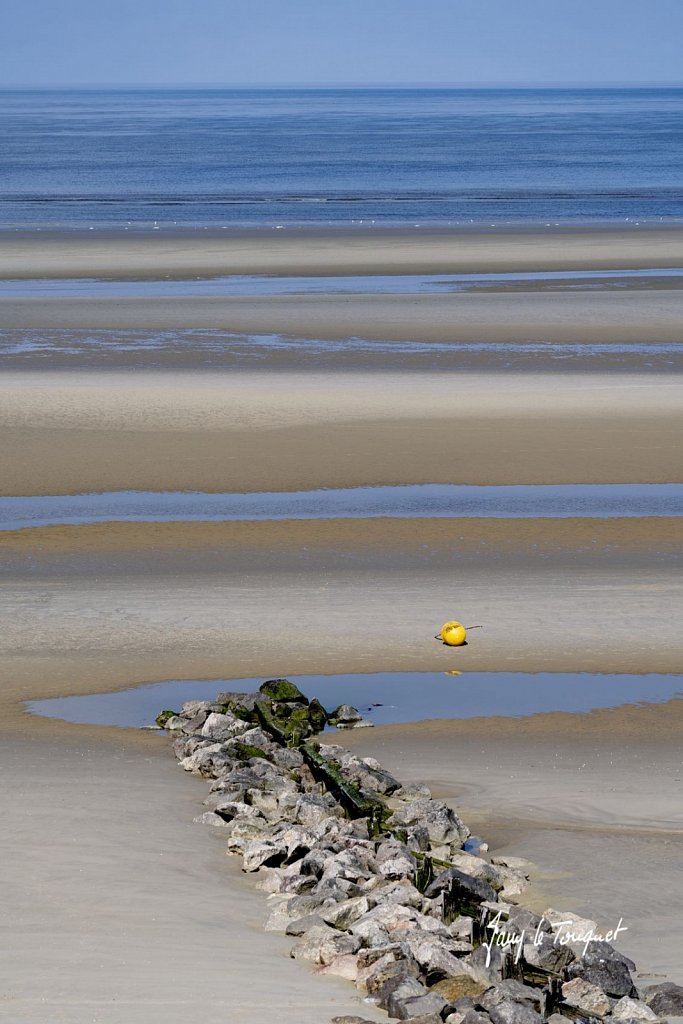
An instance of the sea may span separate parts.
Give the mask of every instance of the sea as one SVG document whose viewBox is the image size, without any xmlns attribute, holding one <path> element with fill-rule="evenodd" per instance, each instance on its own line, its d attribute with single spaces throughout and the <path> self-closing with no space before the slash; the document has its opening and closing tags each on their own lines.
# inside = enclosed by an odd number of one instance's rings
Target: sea
<svg viewBox="0 0 683 1024">
<path fill-rule="evenodd" d="M 7 90 L 0 92 L 0 227 L 7 229 L 204 228 L 380 225 L 446 226 L 584 222 L 674 222 L 683 220 L 683 88 L 607 89 L 194 89 Z"/>
</svg>

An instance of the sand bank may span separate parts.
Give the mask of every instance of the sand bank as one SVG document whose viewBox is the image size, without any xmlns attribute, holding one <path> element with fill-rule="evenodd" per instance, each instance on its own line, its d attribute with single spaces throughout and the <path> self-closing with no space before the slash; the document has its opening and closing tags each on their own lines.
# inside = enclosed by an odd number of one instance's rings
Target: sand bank
<svg viewBox="0 0 683 1024">
<path fill-rule="evenodd" d="M 329 230 L 188 231 L 180 232 L 6 232 L 0 236 L 0 277 L 148 277 L 233 274 L 301 275 L 478 272 L 668 267 L 683 266 L 683 230 L 679 227 L 600 227 L 591 228 L 535 228 L 488 231 L 379 229 Z"/>
<path fill-rule="evenodd" d="M 587 519 L 381 519 L 192 523 L 107 523 L 78 526 L 39 527 L 0 534 L 0 565 L 7 576 L 29 571 L 45 576 L 80 567 L 95 576 L 106 567 L 111 573 L 147 574 L 154 566 L 164 565 L 175 575 L 194 570 L 222 572 L 283 570 L 290 571 L 342 569 L 358 565 L 359 569 L 454 568 L 461 566 L 543 566 L 549 558 L 557 568 L 562 565 L 615 567 L 624 559 L 633 565 L 669 563 L 683 556 L 683 517 Z"/>
<path fill-rule="evenodd" d="M 275 333 L 315 339 L 334 340 L 357 336 L 372 340 L 464 342 L 494 341 L 579 343 L 584 342 L 680 342 L 683 307 L 683 289 L 614 291 L 467 293 L 436 295 L 321 295 L 248 298 L 187 297 L 147 298 L 86 298 L 0 299 L 0 317 L 5 327 L 27 329 L 67 328 L 172 330 L 181 328 L 222 329 L 229 332 Z"/>
<path fill-rule="evenodd" d="M 683 426 L 683 386 L 680 375 L 477 375 L 269 374 L 69 373 L 5 373 L 0 384 L 0 477 L 4 494 L 41 494 L 132 489 L 231 491 L 303 490 L 320 487 L 431 482 L 481 484 L 603 482 L 677 482 L 680 477 L 680 439 Z"/>
</svg>

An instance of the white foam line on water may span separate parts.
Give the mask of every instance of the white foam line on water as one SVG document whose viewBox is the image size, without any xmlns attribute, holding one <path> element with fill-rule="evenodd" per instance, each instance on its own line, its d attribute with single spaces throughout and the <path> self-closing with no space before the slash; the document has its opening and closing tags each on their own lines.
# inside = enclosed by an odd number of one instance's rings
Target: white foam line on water
<svg viewBox="0 0 683 1024">
<path fill-rule="evenodd" d="M 291 492 L 230 493 L 126 491 L 63 495 L 0 497 L 0 531 L 55 525 L 79 525 L 110 522 L 205 522 L 267 520 L 353 518 L 532 518 L 680 516 L 683 512 L 683 483 L 659 484 L 579 484 L 490 486 L 437 484 L 361 487 Z"/>
</svg>

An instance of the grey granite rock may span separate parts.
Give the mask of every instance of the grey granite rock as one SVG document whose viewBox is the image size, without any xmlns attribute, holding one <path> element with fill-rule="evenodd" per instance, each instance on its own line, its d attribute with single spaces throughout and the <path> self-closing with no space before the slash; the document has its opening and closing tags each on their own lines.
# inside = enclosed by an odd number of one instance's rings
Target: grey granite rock
<svg viewBox="0 0 683 1024">
<path fill-rule="evenodd" d="M 549 922 L 544 918 L 522 907 L 514 906 L 509 909 L 504 926 L 506 931 L 510 932 L 514 931 L 518 934 L 523 931 L 526 939 L 533 941 L 536 937 L 540 938 L 544 935 L 550 935 L 552 930 Z"/>
<path fill-rule="evenodd" d="M 450 843 L 464 841 L 469 834 L 469 830 L 451 808 L 442 802 L 424 798 L 418 798 L 395 810 L 389 823 L 394 826 L 400 827 L 418 824 L 426 828 L 432 842 Z"/>
<path fill-rule="evenodd" d="M 348 928 L 371 909 L 371 905 L 366 895 L 341 901 L 321 912 L 321 916 L 325 922 L 338 929 L 344 930 Z"/>
<path fill-rule="evenodd" d="M 499 947 L 493 946 L 489 949 L 481 945 L 465 958 L 463 962 L 467 964 L 472 977 L 476 980 L 490 984 L 498 983 L 501 979 L 504 956 Z"/>
<path fill-rule="evenodd" d="M 318 824 L 328 817 L 344 815 L 341 809 L 331 798 L 312 794 L 302 794 L 297 801 L 294 811 L 294 820 L 298 823 L 305 825 L 313 825 Z"/>
<path fill-rule="evenodd" d="M 355 936 L 337 931 L 325 925 L 311 928 L 295 945 L 290 952 L 290 956 L 296 959 L 305 959 L 320 964 L 328 964 L 338 956 L 356 952 L 360 947 L 360 943 Z"/>
<path fill-rule="evenodd" d="M 650 1008 L 661 1017 L 668 1016 L 683 1016 L 683 986 L 669 982 L 665 982 L 644 988 L 641 993 L 641 997 Z"/>
<path fill-rule="evenodd" d="M 254 820 L 258 819 L 265 822 L 265 819 L 258 809 L 244 802 L 237 800 L 224 799 L 216 802 L 213 810 L 227 821 L 237 818 L 241 818 L 249 820 Z"/>
<path fill-rule="evenodd" d="M 209 714 L 208 710 L 199 710 L 193 717 L 187 718 L 181 730 L 186 735 L 191 736 L 200 732 Z"/>
<path fill-rule="evenodd" d="M 331 712 L 329 718 L 330 723 L 335 725 L 344 724 L 350 724 L 361 721 L 363 716 L 357 709 L 347 704 L 340 705 Z"/>
<path fill-rule="evenodd" d="M 232 852 L 241 854 L 247 843 L 257 839 L 261 839 L 267 837 L 268 825 L 262 817 L 258 816 L 250 818 L 235 818 L 228 823 L 224 833 L 228 836 L 227 848 Z"/>
<path fill-rule="evenodd" d="M 201 728 L 201 735 L 212 740 L 225 741 L 241 733 L 243 733 L 249 728 L 247 724 L 233 716 L 214 712 L 207 716 Z"/>
<path fill-rule="evenodd" d="M 327 857 L 322 874 L 322 879 L 340 878 L 355 882 L 369 878 L 373 872 L 370 866 L 370 858 L 365 850 L 357 847 L 353 849 L 346 849 Z"/>
<path fill-rule="evenodd" d="M 170 732 L 180 731 L 185 724 L 185 719 L 177 715 L 170 715 L 164 723 L 164 728 Z"/>
<path fill-rule="evenodd" d="M 286 925 L 285 934 L 294 937 L 300 937 L 313 928 L 317 928 L 327 924 L 319 914 L 310 914 L 303 917 L 292 920 Z"/>
<path fill-rule="evenodd" d="M 567 971 L 569 979 L 580 978 L 602 989 L 607 995 L 617 997 L 636 995 L 636 991 L 630 971 L 635 969 L 635 964 L 607 943 L 595 941 L 590 943 L 584 955 L 568 966 Z"/>
<path fill-rule="evenodd" d="M 374 1022 L 362 1017 L 351 1015 L 335 1016 L 331 1020 L 331 1024 L 374 1024 Z"/>
<path fill-rule="evenodd" d="M 249 727 L 238 737 L 241 742 L 268 752 L 277 750 L 278 746 L 273 741 L 269 735 L 258 727 Z"/>
<path fill-rule="evenodd" d="M 604 991 L 598 986 L 582 978 L 575 978 L 562 984 L 562 997 L 570 1005 L 594 1015 L 601 1016 L 610 1012 L 611 1004 Z"/>
<path fill-rule="evenodd" d="M 440 873 L 426 889 L 424 895 L 428 898 L 432 898 L 453 887 L 475 901 L 496 900 L 496 891 L 483 879 L 475 878 L 455 868 L 449 868 Z"/>
<path fill-rule="evenodd" d="M 303 757 L 299 750 L 289 748 L 277 747 L 273 752 L 273 759 L 275 764 L 280 767 L 287 769 L 300 768 L 303 764 Z"/>
<path fill-rule="evenodd" d="M 334 904 L 333 900 L 320 900 L 313 894 L 306 893 L 299 896 L 289 896 L 285 895 L 277 901 L 273 901 L 270 906 L 270 912 L 266 920 L 265 927 L 266 931 L 286 932 L 292 923 L 300 920 L 307 919 L 316 914 L 323 909 Z M 324 927 L 332 930 L 323 922 Z M 312 929 L 308 928 L 302 934 Z M 320 925 L 312 927 L 323 927 Z"/>
<path fill-rule="evenodd" d="M 199 748 L 193 753 L 179 762 L 180 767 L 195 774 L 199 774 L 206 778 L 215 778 L 224 768 L 232 766 L 232 759 L 226 752 L 223 744 L 217 743 Z"/>
<path fill-rule="evenodd" d="M 252 872 L 257 870 L 263 865 L 276 866 L 284 861 L 285 855 L 284 846 L 269 839 L 264 840 L 254 840 L 246 844 L 242 851 L 243 861 L 242 869 L 246 872 Z"/>
<path fill-rule="evenodd" d="M 419 972 L 418 965 L 413 961 L 392 952 L 386 953 L 381 957 L 365 971 L 360 961 L 360 972 L 357 981 L 357 985 L 365 987 L 370 995 L 378 995 L 391 979 L 411 977 L 418 980 Z M 381 953 L 381 949 L 375 952 Z"/>
<path fill-rule="evenodd" d="M 645 1022 L 658 1021 L 658 1014 L 649 1006 L 645 1003 L 624 995 L 612 1008 L 612 1016 L 616 1019 L 623 1021 L 628 1020 L 647 1021 Z"/>
<path fill-rule="evenodd" d="M 501 869 L 497 868 L 484 859 L 465 852 L 460 851 L 451 853 L 449 858 L 453 866 L 469 876 L 486 881 L 496 892 L 504 887 L 506 878 Z"/>
<path fill-rule="evenodd" d="M 534 1009 L 530 1003 L 519 1002 L 512 1000 L 503 1000 L 486 1011 L 494 1024 L 542 1024 L 543 1020 L 542 1016 Z"/>
<path fill-rule="evenodd" d="M 406 877 L 414 877 L 417 865 L 416 861 L 413 855 L 405 845 L 395 840 L 385 840 L 379 844 L 375 856 L 375 860 L 380 874 L 384 877 L 391 880 L 400 879 Z"/>
<path fill-rule="evenodd" d="M 442 1018 L 441 1013 L 435 1012 L 429 1012 L 425 1013 L 422 1013 L 418 1016 L 411 1016 L 407 1020 L 407 1024 L 442 1024 Z"/>
<path fill-rule="evenodd" d="M 497 983 L 487 989 L 478 997 L 478 1003 L 491 1015 L 493 1008 L 503 1002 L 513 1002 L 533 1004 L 537 1009 L 541 1004 L 541 997 L 540 990 L 511 979 L 508 979 Z"/>
<path fill-rule="evenodd" d="M 575 959 L 575 954 L 569 946 L 556 945 L 551 936 L 544 936 L 538 944 L 534 942 L 526 942 L 523 947 L 523 956 L 526 963 L 559 974 Z"/>
<path fill-rule="evenodd" d="M 217 827 L 227 827 L 228 823 L 226 820 L 217 814 L 211 811 L 207 811 L 193 819 L 193 823 L 207 825 Z"/>
<path fill-rule="evenodd" d="M 469 1009 L 464 1016 L 462 1024 L 490 1024 L 490 1017 L 486 1014 L 476 1010 L 477 1009 Z"/>
<path fill-rule="evenodd" d="M 378 1004 L 381 1008 L 386 1010 L 391 1017 L 397 1017 L 402 1019 L 409 1015 L 402 1012 L 401 1007 L 403 1002 L 407 999 L 426 994 L 426 989 L 418 979 L 410 975 L 398 974 L 389 979 L 376 994 Z"/>
<path fill-rule="evenodd" d="M 385 903 L 393 903 L 423 911 L 426 901 L 424 897 L 410 880 L 404 878 L 385 882 L 372 889 L 372 897 L 376 904 Z"/>
<path fill-rule="evenodd" d="M 426 976 L 429 984 L 433 984 L 440 979 L 468 974 L 467 967 L 452 954 L 439 936 L 426 934 L 419 929 L 407 929 L 403 938 L 404 943 L 414 960 L 419 964 Z"/>
<path fill-rule="evenodd" d="M 411 1020 L 435 1016 L 440 1019 L 441 1012 L 446 1005 L 445 1001 L 436 992 L 426 992 L 425 994 L 412 997 L 403 998 L 394 994 L 390 1003 L 392 1015 L 404 1020 Z"/>
</svg>

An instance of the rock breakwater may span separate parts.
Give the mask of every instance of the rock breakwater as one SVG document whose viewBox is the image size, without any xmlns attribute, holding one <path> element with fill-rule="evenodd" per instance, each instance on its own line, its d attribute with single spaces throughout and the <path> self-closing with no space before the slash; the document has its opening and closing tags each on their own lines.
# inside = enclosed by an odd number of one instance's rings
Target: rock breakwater
<svg viewBox="0 0 683 1024">
<path fill-rule="evenodd" d="M 241 856 L 243 871 L 258 874 L 257 887 L 269 894 L 266 929 L 283 932 L 295 939 L 290 956 L 312 962 L 317 973 L 338 975 L 354 983 L 367 1000 L 386 1010 L 390 1017 L 422 1024 L 562 1024 L 568 1020 L 657 1022 L 661 1008 L 683 1014 L 683 987 L 656 985 L 639 993 L 633 981 L 634 964 L 597 932 L 596 924 L 567 913 L 535 915 L 515 902 L 528 883 L 528 863 L 518 858 L 480 856 L 487 848 L 475 840 L 455 811 L 422 786 L 405 786 L 371 757 L 362 758 L 334 743 L 320 742 L 320 734 L 328 722 L 344 729 L 369 724 L 348 704 L 328 713 L 318 700 L 310 701 L 287 679 L 265 681 L 257 694 L 222 693 L 213 701 L 187 701 L 179 712 L 162 711 L 156 722 L 175 736 L 174 747 L 180 766 L 211 783 L 204 812 L 194 820 L 223 830 L 228 853 Z M 336 1024 L 364 1024 L 361 1017 L 335 1018 Z"/>
</svg>

